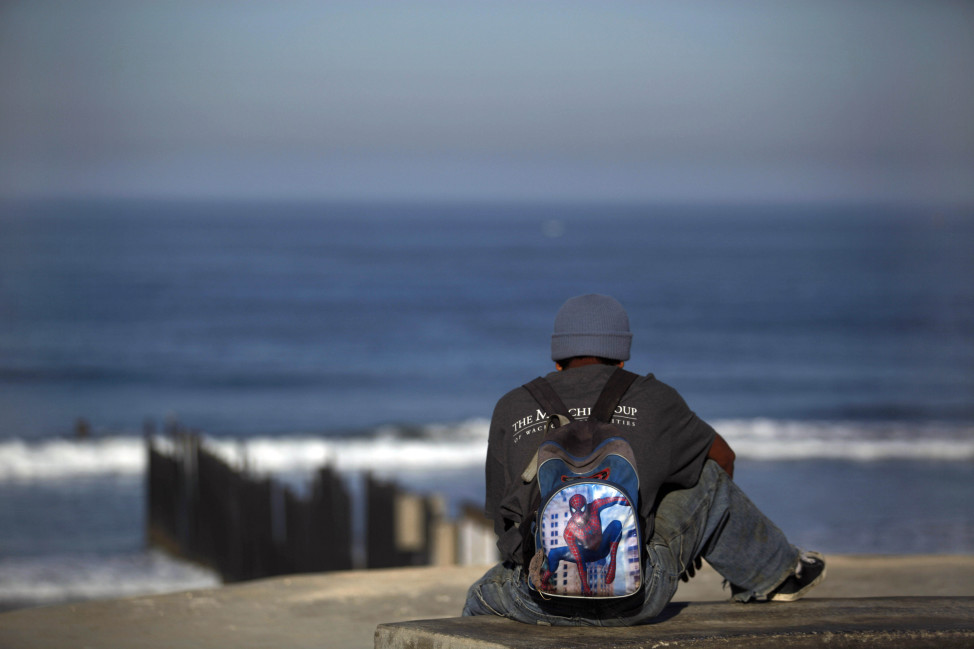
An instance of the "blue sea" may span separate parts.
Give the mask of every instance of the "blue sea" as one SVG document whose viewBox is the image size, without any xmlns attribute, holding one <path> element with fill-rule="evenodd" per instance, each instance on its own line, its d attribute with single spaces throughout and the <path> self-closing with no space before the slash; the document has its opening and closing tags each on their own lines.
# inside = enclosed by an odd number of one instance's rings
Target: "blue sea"
<svg viewBox="0 0 974 649">
<path fill-rule="evenodd" d="M 797 545 L 830 553 L 974 553 L 974 254 L 974 210 L 951 207 L 853 205 L 377 204 L 133 201 L 0 202 L 0 608 L 215 585 L 216 575 L 146 548 L 144 530 L 144 432 L 178 424 L 200 431 L 210 445 L 255 470 L 299 486 L 321 464 L 332 464 L 351 479 L 367 470 L 421 492 L 445 492 L 453 505 L 482 500 L 482 467 L 491 407 L 505 391 L 551 369 L 548 341 L 555 311 L 566 298 L 588 292 L 610 293 L 626 305 L 635 337 L 629 369 L 657 374 L 724 435 L 738 453 L 736 480 Z"/>
</svg>

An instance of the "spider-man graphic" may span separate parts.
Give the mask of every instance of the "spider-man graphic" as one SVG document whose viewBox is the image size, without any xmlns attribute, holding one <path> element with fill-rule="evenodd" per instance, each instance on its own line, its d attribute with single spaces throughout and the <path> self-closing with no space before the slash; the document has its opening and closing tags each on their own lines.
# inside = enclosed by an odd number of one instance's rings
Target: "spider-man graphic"
<svg viewBox="0 0 974 649">
<path fill-rule="evenodd" d="M 621 521 L 613 520 L 603 531 L 600 516 L 601 510 L 616 505 L 621 505 L 629 503 L 624 497 L 610 497 L 596 499 L 589 503 L 582 494 L 575 494 L 568 500 L 571 517 L 564 530 L 564 537 L 567 547 L 558 547 L 551 550 L 547 558 L 548 572 L 544 573 L 540 589 L 548 592 L 550 575 L 557 570 L 560 560 L 574 562 L 577 566 L 581 582 L 583 595 L 592 595 L 587 579 L 586 564 L 609 557 L 609 563 L 605 583 L 610 584 L 614 581 L 616 566 L 616 552 L 621 538 L 622 526 Z"/>
</svg>

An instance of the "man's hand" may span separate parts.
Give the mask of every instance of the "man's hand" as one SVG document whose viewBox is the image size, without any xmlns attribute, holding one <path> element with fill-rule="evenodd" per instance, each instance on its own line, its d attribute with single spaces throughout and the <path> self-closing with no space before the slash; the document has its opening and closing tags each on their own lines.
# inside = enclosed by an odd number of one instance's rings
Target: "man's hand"
<svg viewBox="0 0 974 649">
<path fill-rule="evenodd" d="M 681 573 L 680 578 L 682 581 L 687 582 L 695 576 L 697 570 L 701 570 L 703 561 L 701 556 L 698 556 L 687 565 L 683 573 Z"/>
</svg>

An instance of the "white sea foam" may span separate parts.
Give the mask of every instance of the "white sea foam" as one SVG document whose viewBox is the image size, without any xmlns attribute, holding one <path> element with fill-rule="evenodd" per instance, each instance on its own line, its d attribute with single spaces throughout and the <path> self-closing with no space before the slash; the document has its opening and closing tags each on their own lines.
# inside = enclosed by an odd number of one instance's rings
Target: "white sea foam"
<svg viewBox="0 0 974 649">
<path fill-rule="evenodd" d="M 108 475 L 136 475 L 144 472 L 147 456 L 144 442 L 140 437 L 118 436 L 87 440 L 76 440 L 60 439 L 30 442 L 18 439 L 0 440 L 0 481 L 23 480 L 45 480 Z"/>
<path fill-rule="evenodd" d="M 731 420 L 719 422 L 715 425 L 741 459 L 768 460 L 816 459 L 840 459 L 856 461 L 891 460 L 919 460 L 964 461 L 974 459 L 974 425 L 937 423 L 881 422 L 832 422 L 780 421 L 765 419 Z"/>
<path fill-rule="evenodd" d="M 389 433 L 370 438 L 332 439 L 297 438 L 253 438 L 240 443 L 215 440 L 206 445 L 234 465 L 247 467 L 260 473 L 276 473 L 313 470 L 324 465 L 334 466 L 343 471 L 359 471 L 366 470 L 382 473 L 397 469 L 453 468 L 482 466 L 485 459 L 486 447 L 486 423 L 482 439 L 459 438 L 449 439 L 432 437 L 416 438 L 404 438 Z"/>
<path fill-rule="evenodd" d="M 397 471 L 426 470 L 480 470 L 485 459 L 488 425 L 485 420 L 473 420 L 453 425 L 435 425 L 408 431 L 392 427 L 377 430 L 372 436 L 337 438 L 304 435 L 231 439 L 203 437 L 205 445 L 234 466 L 246 467 L 256 473 L 306 475 L 327 464 L 345 472 L 371 471 L 380 475 L 394 475 Z M 763 419 L 717 421 L 714 426 L 728 441 L 742 460 L 840 459 L 863 461 L 893 459 L 955 461 L 974 461 L 974 424 L 779 421 Z M 120 436 L 86 440 L 0 441 L 0 482 L 62 480 L 88 476 L 143 474 L 146 464 L 145 441 L 139 436 Z M 155 442 L 165 448 L 169 442 L 161 436 Z"/>
</svg>

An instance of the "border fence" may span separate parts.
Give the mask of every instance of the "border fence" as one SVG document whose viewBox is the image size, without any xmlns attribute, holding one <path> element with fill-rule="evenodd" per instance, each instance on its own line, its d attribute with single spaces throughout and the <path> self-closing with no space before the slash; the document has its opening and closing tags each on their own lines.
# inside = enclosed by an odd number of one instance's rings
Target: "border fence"
<svg viewBox="0 0 974 649">
<path fill-rule="evenodd" d="M 396 484 L 365 475 L 361 507 L 365 526 L 357 525 L 356 509 L 344 480 L 332 467 L 321 467 L 314 475 L 306 494 L 300 495 L 273 479 L 236 468 L 205 448 L 198 435 L 183 431 L 171 431 L 163 441 L 147 434 L 147 542 L 178 556 L 212 567 L 226 583 L 294 573 L 426 565 L 485 564 L 495 560 L 494 533 L 481 511 L 465 505 L 455 521 L 447 516 L 445 499 L 437 495 L 418 495 L 401 490 Z M 354 531 L 363 527 L 362 538 Z"/>
</svg>

